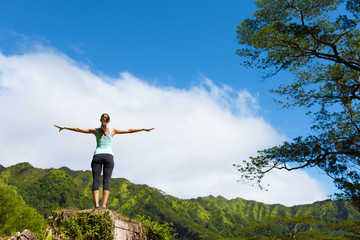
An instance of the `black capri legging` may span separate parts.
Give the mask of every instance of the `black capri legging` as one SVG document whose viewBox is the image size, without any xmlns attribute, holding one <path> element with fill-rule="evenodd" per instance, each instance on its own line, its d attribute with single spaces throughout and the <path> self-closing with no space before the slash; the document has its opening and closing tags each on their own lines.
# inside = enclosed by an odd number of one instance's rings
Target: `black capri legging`
<svg viewBox="0 0 360 240">
<path fill-rule="evenodd" d="M 101 176 L 102 166 L 103 168 L 103 190 L 110 190 L 110 181 L 112 173 L 114 166 L 114 159 L 113 155 L 109 154 L 97 154 L 93 156 L 93 159 L 91 165 L 93 177 L 93 180 L 92 191 L 99 190 Z"/>
</svg>

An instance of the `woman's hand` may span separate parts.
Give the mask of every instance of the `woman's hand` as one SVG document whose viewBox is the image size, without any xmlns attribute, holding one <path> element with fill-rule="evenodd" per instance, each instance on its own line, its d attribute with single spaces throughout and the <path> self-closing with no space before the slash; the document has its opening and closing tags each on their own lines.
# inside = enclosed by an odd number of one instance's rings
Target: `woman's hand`
<svg viewBox="0 0 360 240">
<path fill-rule="evenodd" d="M 57 125 L 53 125 L 59 129 L 59 132 L 65 129 L 64 127 L 61 127 Z"/>
</svg>

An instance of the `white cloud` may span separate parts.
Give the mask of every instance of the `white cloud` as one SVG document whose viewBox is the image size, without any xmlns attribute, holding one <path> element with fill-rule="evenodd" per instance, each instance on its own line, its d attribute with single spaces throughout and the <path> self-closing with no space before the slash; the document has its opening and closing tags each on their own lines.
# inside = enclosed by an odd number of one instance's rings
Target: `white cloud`
<svg viewBox="0 0 360 240">
<path fill-rule="evenodd" d="M 327 198 L 318 181 L 301 171 L 295 173 L 273 172 L 265 180 L 273 184 L 267 192 L 236 182 L 238 178 L 232 165 L 255 154 L 257 150 L 280 143 L 285 137 L 276 132 L 257 112 L 259 107 L 255 97 L 245 90 L 236 90 L 226 86 L 217 86 L 205 76 L 199 84 L 189 89 L 179 89 L 170 87 L 154 86 L 125 72 L 117 79 L 95 75 L 82 65 L 57 52 L 42 50 L 29 54 L 7 56 L 0 54 L 0 106 L 2 110 L 0 121 L 0 151 L 2 155 L 0 164 L 7 166 L 26 161 L 37 167 L 45 168 L 66 166 L 75 170 L 90 170 L 90 164 L 95 144 L 94 136 L 66 131 L 58 133 L 53 124 L 86 128 L 99 127 L 99 117 L 104 111 L 111 115 L 111 126 L 124 129 L 132 128 L 155 127 L 155 131 L 115 136 L 113 147 L 116 161 L 113 177 L 124 177 L 135 183 L 146 184 L 160 189 L 176 197 L 187 198 L 211 195 L 221 195 L 227 198 L 240 197 L 270 203 L 279 203 L 289 205 L 307 203 Z"/>
</svg>

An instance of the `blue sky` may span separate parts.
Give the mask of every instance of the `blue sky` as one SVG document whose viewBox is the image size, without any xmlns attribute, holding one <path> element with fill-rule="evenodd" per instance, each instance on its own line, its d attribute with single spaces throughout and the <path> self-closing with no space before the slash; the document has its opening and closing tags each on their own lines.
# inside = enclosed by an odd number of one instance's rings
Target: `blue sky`
<svg viewBox="0 0 360 240">
<path fill-rule="evenodd" d="M 278 144 L 283 140 L 306 134 L 309 130 L 310 120 L 304 115 L 305 111 L 297 109 L 278 110 L 279 106 L 272 102 L 274 95 L 268 94 L 268 89 L 277 87 L 280 82 L 290 80 L 292 76 L 284 72 L 271 79 L 263 80 L 258 69 L 246 69 L 240 65 L 242 59 L 234 53 L 238 47 L 236 36 L 236 26 L 244 19 L 251 16 L 256 9 L 253 1 L 228 0 L 224 1 L 205 0 L 197 1 L 167 1 L 163 0 L 133 1 L 20 1 L 0 0 L 0 51 L 3 55 L 3 62 L 13 62 L 11 56 L 23 57 L 27 54 L 41 60 L 38 54 L 45 52 L 52 59 L 65 59 L 65 62 L 73 64 L 101 79 L 116 85 L 117 81 L 141 82 L 141 89 L 145 89 L 144 83 L 158 90 L 176 89 L 170 93 L 193 93 L 194 87 L 200 89 L 200 93 L 211 97 L 215 91 L 222 92 L 221 99 L 216 98 L 217 103 L 231 99 L 226 105 L 244 98 L 246 107 L 241 113 L 253 107 L 249 112 L 254 122 L 261 117 L 276 133 L 273 144 Z M 256 200 L 272 203 L 297 204 L 321 199 L 332 191 L 331 182 L 315 170 L 306 172 L 322 186 L 323 195 L 316 199 L 310 198 L 299 201 L 290 200 L 286 202 L 276 199 L 270 200 L 252 197 Z M 171 188 L 150 179 L 135 178 L 130 180 L 162 188 L 179 197 L 193 197 L 195 196 L 172 192 Z M 47 165 L 40 162 L 33 162 L 34 165 L 41 167 L 51 167 L 51 162 Z M 218 194 L 209 187 L 208 191 L 200 194 Z M 211 80 L 206 86 L 200 84 L 204 79 Z M 54 158 L 53 165 L 63 166 Z M 239 194 L 235 196 L 246 198 L 246 194 Z M 268 142 L 258 147 L 271 146 Z M 69 163 L 70 167 L 83 168 Z M 63 96 L 65 100 L 68 95 L 64 91 Z M 44 64 L 43 68 L 52 69 Z M 3 80 L 3 84 L 11 78 Z M 123 174 L 119 171 L 117 177 Z M 6 166 L 10 164 L 0 162 Z M 61 67 L 55 67 L 61 71 Z M 9 98 L 5 101 L 13 101 Z M 210 112 L 210 116 L 216 112 Z"/>
<path fill-rule="evenodd" d="M 24 38 L 30 41 L 38 41 L 45 45 L 49 45 L 57 49 L 73 59 L 88 65 L 93 71 L 116 77 L 123 71 L 128 71 L 136 76 L 140 76 L 153 83 L 164 86 L 173 86 L 181 88 L 189 88 L 203 74 L 218 84 L 225 84 L 235 88 L 245 88 L 253 94 L 257 94 L 265 117 L 280 131 L 284 131 L 292 138 L 307 130 L 308 125 L 303 124 L 308 122 L 305 117 L 300 121 L 296 121 L 305 112 L 287 110 L 277 111 L 278 105 L 274 104 L 272 100 L 274 96 L 268 93 L 268 89 L 275 87 L 280 83 L 279 78 L 283 80 L 292 77 L 284 73 L 271 79 L 263 80 L 261 71 L 254 69 L 247 69 L 240 65 L 242 59 L 234 53 L 238 46 L 236 35 L 236 27 L 244 18 L 251 17 L 256 9 L 253 1 L 236 1 L 232 0 L 224 1 L 164 1 L 111 1 L 99 4 L 95 1 L 38 1 L 34 2 L 24 1 L 2 1 L 0 12 L 1 48 L 3 53 L 11 53 L 30 46 L 23 46 Z"/>
</svg>

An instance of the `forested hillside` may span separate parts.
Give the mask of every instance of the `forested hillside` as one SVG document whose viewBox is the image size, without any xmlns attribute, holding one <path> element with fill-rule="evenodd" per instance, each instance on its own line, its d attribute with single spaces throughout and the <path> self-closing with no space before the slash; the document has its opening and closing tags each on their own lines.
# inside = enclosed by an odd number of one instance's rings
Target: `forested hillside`
<svg viewBox="0 0 360 240">
<path fill-rule="evenodd" d="M 123 178 L 117 178 L 111 180 L 111 192 L 108 205 L 109 209 L 115 210 L 129 217 L 145 216 L 160 222 L 171 222 L 178 234 L 177 239 L 216 239 L 222 237 L 238 237 L 236 231 L 251 222 L 261 221 L 263 217 L 276 216 L 288 217 L 301 216 L 311 216 L 315 219 L 327 222 L 335 222 L 345 220 L 360 220 L 360 214 L 346 201 L 327 201 L 317 202 L 313 204 L 288 207 L 281 205 L 268 205 L 254 201 L 250 201 L 239 198 L 228 200 L 220 196 L 201 197 L 194 199 L 181 199 L 165 194 L 160 190 L 152 188 L 146 185 L 140 185 L 134 184 Z M 28 163 L 21 163 L 7 168 L 0 167 L 0 180 L 15 188 L 28 205 L 36 209 L 47 218 L 53 211 L 60 208 L 68 208 L 83 209 L 92 208 L 91 186 L 92 180 L 91 171 L 73 171 L 65 167 L 58 169 L 43 169 L 35 168 Z"/>
</svg>

